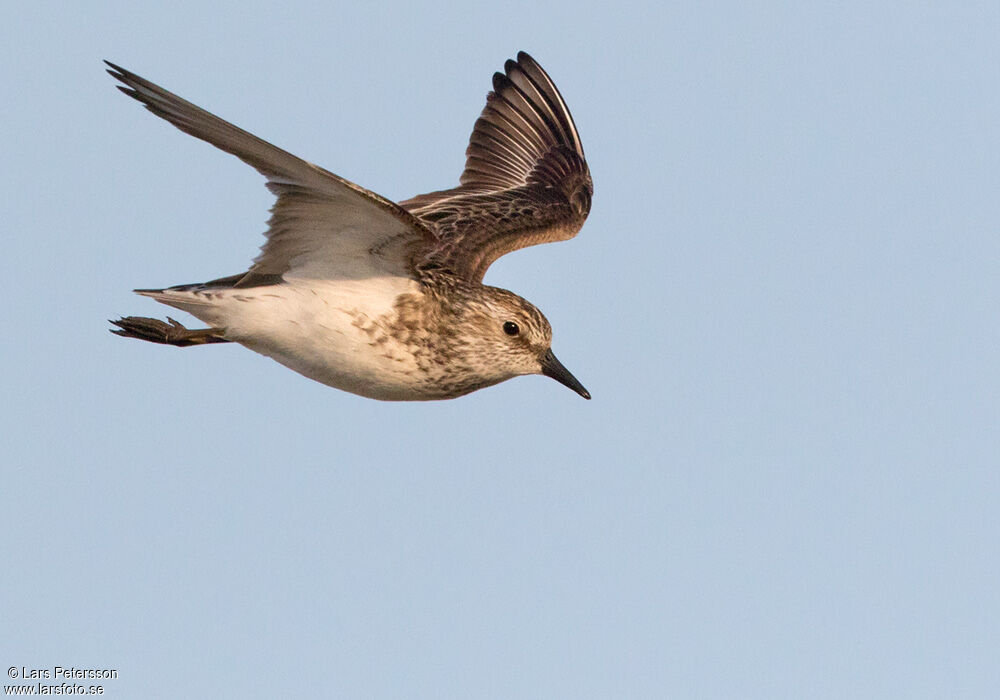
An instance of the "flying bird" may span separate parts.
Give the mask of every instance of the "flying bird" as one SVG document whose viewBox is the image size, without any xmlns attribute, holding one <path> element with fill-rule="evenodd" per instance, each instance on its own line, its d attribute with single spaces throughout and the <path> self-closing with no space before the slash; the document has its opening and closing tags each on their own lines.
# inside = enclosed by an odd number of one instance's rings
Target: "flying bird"
<svg viewBox="0 0 1000 700">
<path fill-rule="evenodd" d="M 544 374 L 589 399 L 590 394 L 553 354 L 551 325 L 534 305 L 512 292 L 481 283 L 487 269 L 499 256 L 524 247 L 574 237 L 590 211 L 593 186 L 580 138 L 568 108 L 552 80 L 536 61 L 522 51 L 493 77 L 493 87 L 470 138 L 459 186 L 421 195 L 398 204 L 293 155 L 225 121 L 120 66 L 106 62 L 121 91 L 179 129 L 241 159 L 266 177 L 268 189 L 276 196 L 264 245 L 248 271 L 208 282 L 134 291 L 198 317 L 208 328 L 190 329 L 175 321 L 132 316 L 113 321 L 117 335 L 180 347 L 235 342 L 269 357 L 311 379 L 348 392 L 380 400 L 430 400 L 455 398 L 521 375 Z"/>
</svg>

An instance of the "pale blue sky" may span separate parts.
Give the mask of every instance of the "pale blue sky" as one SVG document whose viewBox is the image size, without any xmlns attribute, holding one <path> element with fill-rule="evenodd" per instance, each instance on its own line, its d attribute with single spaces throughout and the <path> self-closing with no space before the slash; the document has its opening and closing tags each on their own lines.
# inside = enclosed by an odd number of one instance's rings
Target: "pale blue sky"
<svg viewBox="0 0 1000 700">
<path fill-rule="evenodd" d="M 2 529 L 5 534 L 0 659 L 6 666 L 117 667 L 106 698 L 990 698 L 1000 696 L 1000 329 L 1000 4 L 990 3 L 501 3 L 497 4 L 201 3 L 23 3 L 0 25 L 3 217 Z M 164 348 L 109 335 L 105 318 L 166 311 L 129 289 L 202 280 L 243 270 L 260 245 L 270 196 L 253 170 L 158 120 L 115 90 L 100 61 L 107 57 L 309 160 L 394 199 L 453 185 L 493 71 L 522 48 L 533 54 L 556 80 L 576 119 L 596 183 L 592 215 L 576 240 L 515 253 L 493 266 L 486 279 L 536 302 L 554 324 L 556 353 L 595 396 L 589 403 L 547 378 L 521 378 L 450 403 L 383 404 L 320 386 L 240 347 Z"/>
</svg>

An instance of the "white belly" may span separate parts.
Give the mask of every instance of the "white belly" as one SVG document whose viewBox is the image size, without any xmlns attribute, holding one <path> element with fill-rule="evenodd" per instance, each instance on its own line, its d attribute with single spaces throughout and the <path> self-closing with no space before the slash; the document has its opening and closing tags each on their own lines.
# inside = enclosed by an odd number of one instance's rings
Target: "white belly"
<svg viewBox="0 0 1000 700">
<path fill-rule="evenodd" d="M 225 337 L 269 357 L 311 379 L 359 395 L 382 400 L 417 400 L 426 398 L 415 359 L 404 347 L 383 337 L 379 343 L 371 330 L 377 319 L 393 314 L 393 304 L 401 294 L 421 294 L 418 284 L 412 280 L 394 276 L 356 280 L 289 280 L 282 285 L 214 291 L 201 295 L 204 300 L 200 304 L 189 296 L 186 303 L 177 298 L 160 300 L 184 309 L 215 327 L 225 328 Z"/>
</svg>

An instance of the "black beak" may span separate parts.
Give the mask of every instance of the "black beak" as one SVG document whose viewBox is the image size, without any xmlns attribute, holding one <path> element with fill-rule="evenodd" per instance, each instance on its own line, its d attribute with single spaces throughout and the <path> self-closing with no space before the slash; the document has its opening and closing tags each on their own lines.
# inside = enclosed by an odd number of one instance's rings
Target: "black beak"
<svg viewBox="0 0 1000 700">
<path fill-rule="evenodd" d="M 562 364 L 549 349 L 541 359 L 542 374 L 556 380 L 567 387 L 571 389 L 586 399 L 591 399 L 591 395 L 583 386 Z"/>
</svg>

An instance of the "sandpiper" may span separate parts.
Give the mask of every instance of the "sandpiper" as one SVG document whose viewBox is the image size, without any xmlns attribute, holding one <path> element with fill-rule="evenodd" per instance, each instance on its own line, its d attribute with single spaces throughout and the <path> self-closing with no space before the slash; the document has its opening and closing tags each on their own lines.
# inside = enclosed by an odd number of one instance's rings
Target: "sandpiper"
<svg viewBox="0 0 1000 700">
<path fill-rule="evenodd" d="M 418 196 L 398 204 L 293 155 L 217 117 L 125 69 L 107 62 L 120 90 L 179 129 L 243 160 L 267 178 L 267 186 L 276 197 L 263 247 L 247 272 L 205 282 L 135 292 L 190 313 L 210 326 L 191 330 L 168 317 L 168 322 L 133 315 L 112 322 L 118 335 L 181 347 L 236 341 L 318 382 L 380 401 L 451 399 L 523 374 L 545 374 L 589 399 L 588 391 L 556 358 L 551 349 L 551 326 L 537 307 L 510 291 L 481 284 L 489 264 L 504 254 L 531 245 L 571 238 L 579 231 L 590 210 L 593 187 L 580 138 L 566 104 L 548 74 L 523 51 L 493 77 L 493 89 L 470 137 L 465 168 L 457 187 Z"/>
</svg>

